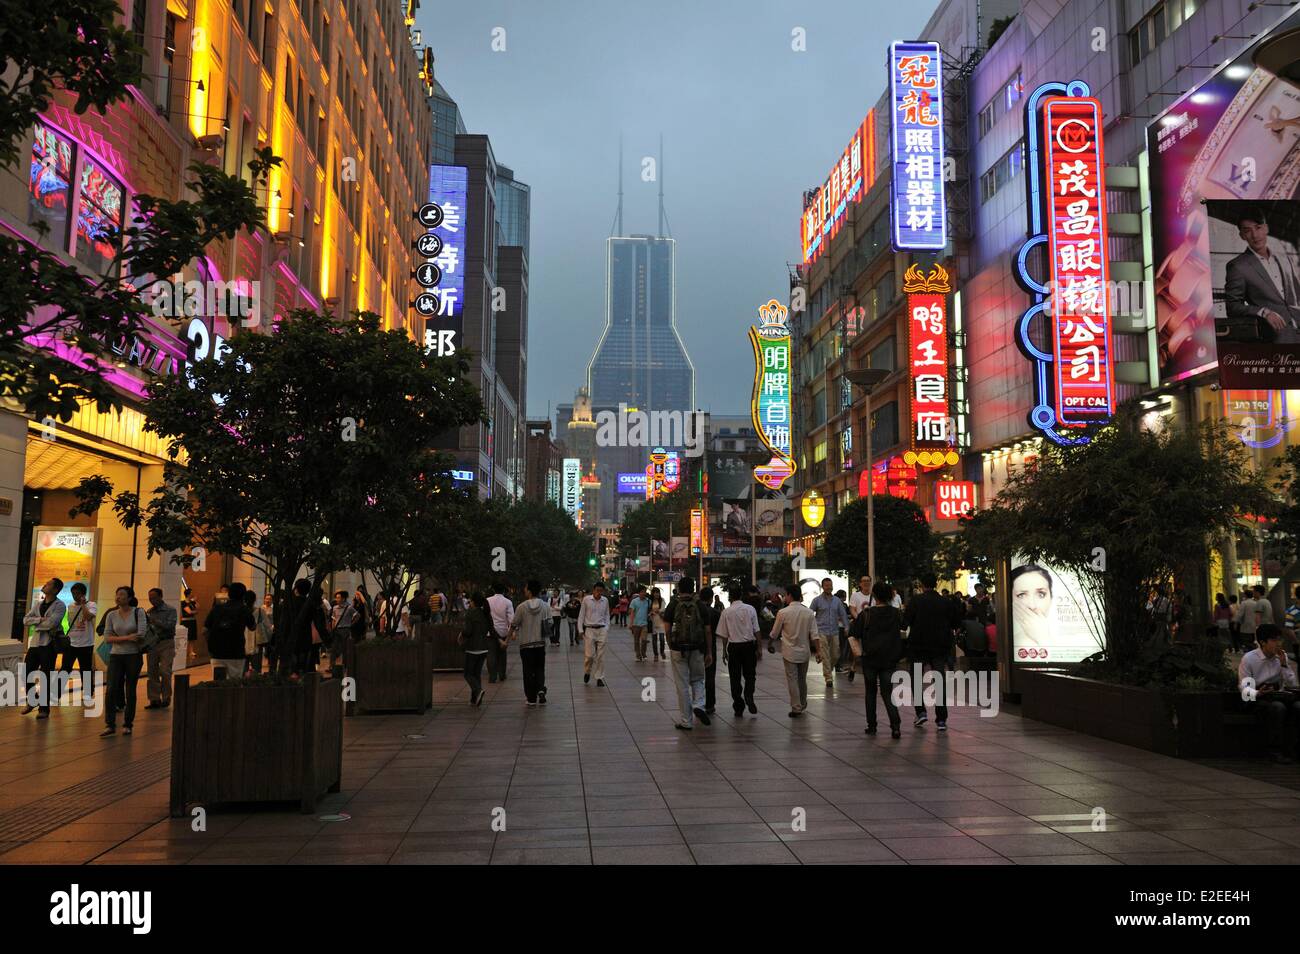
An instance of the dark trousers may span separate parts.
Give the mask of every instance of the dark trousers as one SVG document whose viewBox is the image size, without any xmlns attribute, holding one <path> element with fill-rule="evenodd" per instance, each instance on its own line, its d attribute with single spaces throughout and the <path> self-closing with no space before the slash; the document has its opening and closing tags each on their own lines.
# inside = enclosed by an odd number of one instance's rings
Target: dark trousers
<svg viewBox="0 0 1300 954">
<path fill-rule="evenodd" d="M 489 683 L 506 680 L 508 653 L 500 639 L 494 636 L 489 636 L 490 644 L 487 661 Z"/>
<path fill-rule="evenodd" d="M 1287 736 L 1288 720 L 1294 725 L 1300 717 L 1300 701 L 1288 695 L 1288 699 L 1269 699 L 1262 694 L 1249 707 L 1254 710 L 1255 717 L 1265 726 L 1270 752 L 1276 754 L 1288 754 Z"/>
<path fill-rule="evenodd" d="M 716 701 L 716 683 L 717 661 L 715 656 L 714 661 L 705 668 L 705 708 L 706 712 L 711 712 L 715 709 Z"/>
<path fill-rule="evenodd" d="M 940 722 L 947 722 L 948 711 L 945 702 L 945 688 L 943 675 L 948 669 L 948 654 L 934 655 L 921 654 L 911 658 L 911 663 L 922 663 L 922 673 L 933 670 L 938 676 L 935 683 L 935 719 Z M 913 687 L 916 716 L 919 717 L 926 714 L 924 684 Z"/>
<path fill-rule="evenodd" d="M 549 636 L 550 643 L 555 646 L 560 645 L 560 628 L 562 620 L 561 616 L 555 616 L 550 620 L 551 630 Z"/>
<path fill-rule="evenodd" d="M 520 647 L 520 655 L 525 694 L 528 702 L 537 702 L 539 692 L 545 692 L 545 661 L 546 651 L 544 645 Z"/>
<path fill-rule="evenodd" d="M 899 728 L 901 721 L 900 714 L 891 697 L 892 687 L 891 678 L 895 667 L 877 669 L 872 667 L 864 661 L 862 665 L 865 682 L 866 696 L 866 716 L 868 728 L 877 728 L 877 690 L 882 697 L 891 728 Z"/>
<path fill-rule="evenodd" d="M 484 664 L 489 653 L 470 653 L 465 653 L 464 674 L 467 683 L 471 689 L 472 696 L 482 691 L 482 681 L 481 677 Z"/>
<path fill-rule="evenodd" d="M 739 715 L 746 706 L 753 704 L 756 678 L 757 641 L 726 643 L 733 710 Z"/>
<path fill-rule="evenodd" d="M 62 672 L 71 673 L 73 666 L 73 662 L 77 663 L 79 671 L 83 674 L 83 679 L 93 678 L 93 660 L 94 646 L 72 647 L 64 651 L 60 668 Z"/>
<path fill-rule="evenodd" d="M 34 693 L 35 674 L 39 672 L 43 673 L 44 689 L 38 710 L 42 713 L 48 713 L 54 688 L 51 676 L 54 670 L 54 663 L 59 649 L 52 645 L 30 647 L 25 657 L 28 687 L 28 705 Z"/>
<path fill-rule="evenodd" d="M 136 686 L 143 664 L 143 656 L 138 653 L 110 655 L 108 665 L 108 700 L 105 709 L 106 726 L 114 729 L 117 710 L 120 705 L 125 709 L 123 720 L 125 728 L 132 728 L 136 707 Z"/>
</svg>

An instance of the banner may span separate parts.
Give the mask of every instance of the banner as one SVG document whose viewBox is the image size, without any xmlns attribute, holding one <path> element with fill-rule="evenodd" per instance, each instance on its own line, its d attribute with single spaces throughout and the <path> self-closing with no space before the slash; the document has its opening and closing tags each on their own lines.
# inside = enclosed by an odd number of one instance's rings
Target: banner
<svg viewBox="0 0 1300 954">
<path fill-rule="evenodd" d="M 1040 563 L 1035 565 L 1018 556 L 1012 559 L 1010 582 L 1012 658 L 1018 664 L 1064 663 L 1077 662 L 1102 650 L 1104 646 L 1098 634 L 1104 631 L 1104 614 L 1089 598 L 1072 572 Z"/>
<path fill-rule="evenodd" d="M 29 584 L 29 608 L 38 605 L 42 600 L 41 588 L 52 578 L 63 580 L 63 587 L 57 597 L 67 606 L 72 606 L 71 586 L 78 581 L 86 585 L 89 599 L 95 600 L 98 570 L 99 548 L 102 530 L 94 527 L 61 527 L 39 526 L 33 529 Z M 65 633 L 69 621 L 65 616 L 64 625 Z"/>
</svg>

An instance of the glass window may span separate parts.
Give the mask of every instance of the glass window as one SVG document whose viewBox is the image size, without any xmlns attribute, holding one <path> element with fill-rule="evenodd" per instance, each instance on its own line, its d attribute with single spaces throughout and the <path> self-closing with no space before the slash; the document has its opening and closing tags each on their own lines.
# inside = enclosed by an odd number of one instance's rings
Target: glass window
<svg viewBox="0 0 1300 954">
<path fill-rule="evenodd" d="M 66 244 L 73 161 L 73 145 L 71 141 L 38 121 L 36 125 L 29 177 L 29 197 L 28 224 L 49 227 L 40 241 L 46 248 L 63 248 Z"/>
<path fill-rule="evenodd" d="M 99 273 L 103 274 L 114 260 L 122 225 L 123 209 L 123 187 L 96 162 L 88 157 L 83 160 L 78 200 L 76 258 Z"/>
</svg>

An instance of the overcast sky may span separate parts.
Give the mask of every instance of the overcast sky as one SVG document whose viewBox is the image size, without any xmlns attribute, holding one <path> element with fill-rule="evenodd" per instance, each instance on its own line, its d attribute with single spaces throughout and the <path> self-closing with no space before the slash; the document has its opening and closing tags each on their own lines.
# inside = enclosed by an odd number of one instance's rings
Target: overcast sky
<svg viewBox="0 0 1300 954">
<path fill-rule="evenodd" d="M 469 132 L 490 135 L 496 158 L 532 189 L 527 416 L 538 419 L 574 397 L 604 323 L 604 247 L 616 210 L 618 137 L 624 134 L 624 231 L 653 233 L 657 225 L 657 184 L 641 181 L 641 157 L 655 155 L 660 132 L 664 138 L 663 176 L 668 222 L 677 244 L 677 325 L 696 368 L 697 404 L 716 414 L 747 412 L 753 379 L 752 352 L 744 336 L 761 302 L 788 294 L 787 264 L 797 261 L 802 191 L 820 183 L 886 85 L 885 57 L 890 40 L 915 38 L 937 5 L 937 0 L 645 0 L 477 0 L 459 3 L 425 3 L 416 23 L 436 55 L 436 77 L 459 104 Z M 806 52 L 792 51 L 792 30 L 805 30 Z M 493 52 L 493 30 L 504 27 L 505 52 Z"/>
</svg>

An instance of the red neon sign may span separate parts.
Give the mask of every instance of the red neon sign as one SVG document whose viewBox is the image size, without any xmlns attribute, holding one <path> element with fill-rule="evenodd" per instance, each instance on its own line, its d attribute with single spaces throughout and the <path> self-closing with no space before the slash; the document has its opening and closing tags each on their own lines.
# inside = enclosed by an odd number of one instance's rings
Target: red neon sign
<svg viewBox="0 0 1300 954">
<path fill-rule="evenodd" d="M 801 243 L 804 264 L 810 263 L 822 254 L 830 241 L 842 226 L 849 203 L 859 202 L 874 182 L 875 174 L 874 132 L 875 128 L 874 110 L 870 110 L 866 117 L 828 176 L 823 186 L 816 190 L 801 219 Z"/>
<path fill-rule="evenodd" d="M 937 517 L 941 519 L 956 519 L 969 513 L 975 506 L 975 483 L 968 481 L 940 481 L 934 485 Z"/>
<path fill-rule="evenodd" d="M 1099 101 L 1092 98 L 1053 97 L 1046 100 L 1043 110 L 1048 194 L 1046 227 L 1050 245 L 1056 417 L 1060 425 L 1078 427 L 1111 418 L 1114 410 L 1114 386 L 1110 320 L 1106 290 L 1108 286 L 1107 241 L 1101 111 Z"/>
</svg>

